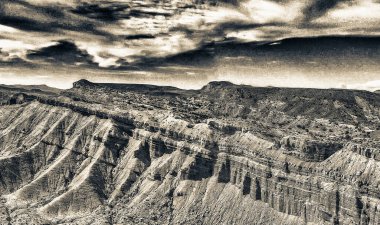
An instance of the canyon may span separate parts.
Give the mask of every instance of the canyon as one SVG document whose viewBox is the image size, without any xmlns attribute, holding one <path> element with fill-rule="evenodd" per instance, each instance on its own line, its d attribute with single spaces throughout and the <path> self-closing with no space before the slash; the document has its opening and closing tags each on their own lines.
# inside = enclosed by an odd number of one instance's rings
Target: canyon
<svg viewBox="0 0 380 225">
<path fill-rule="evenodd" d="M 0 224 L 237 224 L 380 224 L 380 93 L 356 90 L 255 87 L 220 81 L 210 83 L 198 90 L 187 90 L 171 87 L 135 84 L 92 83 L 86 80 L 78 80 L 71 89 L 61 90 L 40 86 L 0 86 Z"/>
</svg>

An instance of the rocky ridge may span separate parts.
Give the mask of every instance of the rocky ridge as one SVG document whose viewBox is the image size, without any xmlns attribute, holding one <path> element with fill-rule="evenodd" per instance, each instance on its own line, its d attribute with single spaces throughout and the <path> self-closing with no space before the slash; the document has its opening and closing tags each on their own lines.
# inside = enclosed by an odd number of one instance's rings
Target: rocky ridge
<svg viewBox="0 0 380 225">
<path fill-rule="evenodd" d="M 199 90 L 186 90 L 148 85 L 116 84 L 98 84 L 82 80 L 74 83 L 72 89 L 56 92 L 0 87 L 0 224 L 379 224 L 380 199 L 380 95 L 366 91 L 265 88 L 236 85 L 226 82 L 212 82 Z"/>
</svg>

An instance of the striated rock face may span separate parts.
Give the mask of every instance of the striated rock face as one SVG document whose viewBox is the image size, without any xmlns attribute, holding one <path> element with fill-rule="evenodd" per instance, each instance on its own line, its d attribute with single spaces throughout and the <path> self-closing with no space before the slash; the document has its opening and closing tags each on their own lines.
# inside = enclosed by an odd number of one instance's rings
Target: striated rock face
<svg viewBox="0 0 380 225">
<path fill-rule="evenodd" d="M 258 88 L 239 86 L 226 82 L 213 82 L 199 90 L 182 90 L 174 88 L 144 85 L 97 84 L 82 80 L 75 83 L 73 88 L 60 93 L 36 92 L 25 89 L 0 88 L 1 105 L 0 114 L 0 224 L 380 224 L 380 95 L 375 93 L 345 90 L 321 90 Z"/>
</svg>

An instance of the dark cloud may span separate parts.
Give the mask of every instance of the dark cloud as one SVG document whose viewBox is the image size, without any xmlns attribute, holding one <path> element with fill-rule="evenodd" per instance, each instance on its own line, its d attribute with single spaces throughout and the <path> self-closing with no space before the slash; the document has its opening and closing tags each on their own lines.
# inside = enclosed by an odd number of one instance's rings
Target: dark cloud
<svg viewBox="0 0 380 225">
<path fill-rule="evenodd" d="M 147 58 L 143 60 L 140 64 L 140 66 L 144 65 L 149 67 L 177 65 L 197 67 L 204 67 L 209 68 L 215 66 L 216 60 L 221 57 L 231 56 L 235 57 L 248 56 L 254 54 L 255 49 L 260 46 L 265 44 L 269 42 L 261 42 L 239 43 L 239 41 L 235 39 L 227 39 L 220 42 L 214 42 L 206 43 L 200 46 L 196 49 L 184 52 L 167 57 L 157 58 Z"/>
<path fill-rule="evenodd" d="M 216 30 L 224 31 L 225 30 L 241 30 L 252 29 L 256 28 L 274 26 L 272 27 L 281 26 L 286 26 L 286 23 L 248 23 L 244 23 L 237 21 L 233 21 L 229 22 L 225 22 L 217 25 L 215 29 Z"/>
<path fill-rule="evenodd" d="M 25 59 L 17 58 L 13 58 L 11 59 L 6 61 L 0 60 L 0 68 L 15 67 L 15 66 L 18 67 L 22 68 L 35 69 L 39 66 L 38 65 L 34 63 L 23 60 Z M 0 55 L 1 57 L 1 53 Z"/>
<path fill-rule="evenodd" d="M 130 9 L 129 15 L 132 17 L 140 17 L 138 18 L 149 16 L 155 17 L 156 16 L 170 16 L 173 14 L 169 12 L 162 12 L 148 11 L 136 9 L 132 9 L 131 11 Z"/>
<path fill-rule="evenodd" d="M 339 3 L 344 2 L 348 2 L 351 0 L 312 0 L 310 4 L 307 5 L 303 11 L 304 15 L 304 21 L 307 22 L 320 17 L 324 15 L 330 10 L 336 7 Z"/>
<path fill-rule="evenodd" d="M 31 51 L 26 55 L 29 60 L 38 60 L 51 63 L 60 64 L 66 64 L 73 65 L 78 63 L 88 65 L 93 65 L 91 57 L 87 52 L 81 50 L 73 43 L 69 41 L 65 40 L 60 40 L 57 44 L 43 48 L 37 50 Z"/>
<path fill-rule="evenodd" d="M 239 5 L 240 0 L 210 0 L 206 1 L 202 0 L 196 0 L 196 3 L 200 4 L 201 3 L 207 2 L 211 4 L 212 5 L 219 5 L 228 4 L 236 6 Z"/>
<path fill-rule="evenodd" d="M 123 19 L 129 19 L 133 17 L 142 18 L 160 16 L 171 16 L 172 14 L 171 12 L 167 12 L 149 11 L 145 10 L 144 7 L 137 7 L 131 3 L 119 2 L 109 2 L 89 3 L 85 2 L 78 5 L 75 9 L 69 10 L 75 14 L 87 17 L 92 19 L 101 20 L 108 22 L 114 22 Z"/>
<path fill-rule="evenodd" d="M 182 53 L 172 56 L 166 58 L 162 60 L 165 64 L 187 65 L 205 66 L 209 66 L 213 64 L 215 59 L 214 44 L 208 44 L 198 49 Z"/>
<path fill-rule="evenodd" d="M 85 16 L 89 18 L 100 20 L 109 21 L 109 22 L 116 21 L 120 19 L 125 18 L 125 19 L 130 18 L 129 11 L 125 11 L 130 8 L 130 6 L 126 4 L 110 3 L 83 3 L 74 9 L 70 11 L 74 13 Z"/>
<path fill-rule="evenodd" d="M 51 32 L 55 31 L 57 27 L 51 26 L 46 26 L 46 24 L 40 22 L 35 20 L 23 17 L 13 16 L 4 15 L 1 11 L 0 19 L 0 23 L 4 25 L 27 31 Z"/>
<path fill-rule="evenodd" d="M 212 43 L 204 45 L 198 49 L 182 53 L 159 60 L 159 65 L 169 65 L 173 64 L 191 66 L 215 66 L 216 61 L 227 57 L 228 61 L 223 61 L 223 66 L 230 67 L 239 62 L 240 64 L 234 66 L 238 67 L 244 64 L 254 64 L 261 67 L 267 65 L 271 62 L 285 63 L 287 65 L 300 66 L 318 69 L 328 69 L 335 68 L 340 66 L 352 69 L 353 70 L 367 66 L 376 66 L 380 60 L 380 37 L 337 36 L 320 36 L 322 37 L 299 38 L 293 38 L 272 42 L 259 42 L 241 43 L 236 40 L 231 40 L 218 43 Z"/>
<path fill-rule="evenodd" d="M 56 32 L 59 30 L 67 30 L 88 33 L 99 35 L 107 35 L 107 33 L 96 28 L 102 25 L 94 20 L 88 20 L 84 18 L 76 17 L 68 12 L 67 9 L 61 6 L 56 7 L 48 5 L 34 5 L 25 1 L 15 0 L 2 0 L 0 3 L 0 24 L 6 25 L 27 31 L 50 32 Z"/>
<path fill-rule="evenodd" d="M 14 4 L 17 2 L 17 4 L 24 6 L 24 7 L 34 11 L 37 14 L 43 14 L 50 17 L 55 18 L 63 18 L 65 17 L 65 13 L 57 7 L 52 6 L 48 5 L 42 6 L 41 5 L 37 6 L 24 1 L 18 0 L 14 0 L 12 1 L 8 0 L 4 0 L 5 4 L 11 2 Z"/>
<path fill-rule="evenodd" d="M 155 36 L 148 34 L 137 34 L 133 35 L 129 35 L 125 36 L 125 39 L 128 40 L 146 39 L 154 39 L 155 37 Z"/>
</svg>

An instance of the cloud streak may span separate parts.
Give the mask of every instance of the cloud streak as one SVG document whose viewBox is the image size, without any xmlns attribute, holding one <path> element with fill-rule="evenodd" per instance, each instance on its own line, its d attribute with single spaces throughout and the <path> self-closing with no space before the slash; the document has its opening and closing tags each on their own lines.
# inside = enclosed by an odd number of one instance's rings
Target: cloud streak
<svg viewBox="0 0 380 225">
<path fill-rule="evenodd" d="M 155 59 L 164 59 L 186 52 L 196 50 L 210 43 L 232 40 L 239 42 L 252 42 L 274 41 L 291 37 L 329 35 L 380 35 L 378 28 L 380 21 L 380 2 L 373 0 L 313 0 L 299 1 L 283 0 L 205 1 L 205 3 L 193 3 L 193 1 L 174 1 L 158 3 L 154 1 L 119 1 L 115 0 L 101 1 L 77 0 L 62 1 L 54 0 L 1 0 L 0 5 L 0 52 L 0 61 L 8 61 L 17 58 L 33 64 L 63 64 L 81 67 L 120 68 L 133 67 Z M 62 51 L 61 55 L 53 52 Z"/>
</svg>

